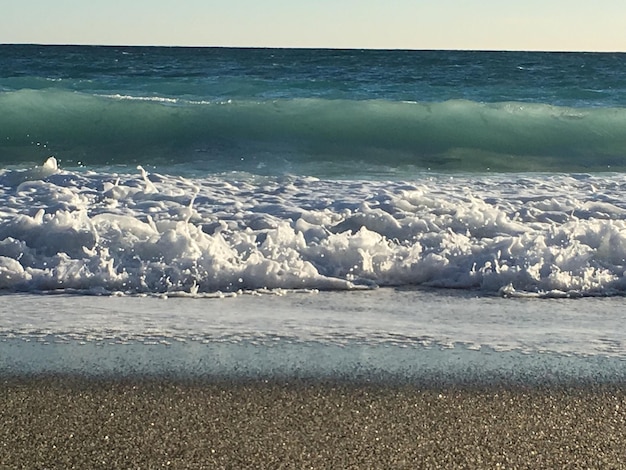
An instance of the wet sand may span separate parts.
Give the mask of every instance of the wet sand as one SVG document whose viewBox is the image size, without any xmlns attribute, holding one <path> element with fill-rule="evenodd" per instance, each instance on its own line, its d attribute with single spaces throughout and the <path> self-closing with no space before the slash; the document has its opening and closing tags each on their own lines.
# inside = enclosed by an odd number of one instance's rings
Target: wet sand
<svg viewBox="0 0 626 470">
<path fill-rule="evenodd" d="M 89 379 L 73 377 L 0 378 L 0 468 L 325 468 L 606 468 L 620 468 L 626 447 L 626 385 L 498 386 L 462 385 L 456 386 L 373 384 L 337 382 L 213 382 L 172 380 L 161 378 Z"/>
</svg>

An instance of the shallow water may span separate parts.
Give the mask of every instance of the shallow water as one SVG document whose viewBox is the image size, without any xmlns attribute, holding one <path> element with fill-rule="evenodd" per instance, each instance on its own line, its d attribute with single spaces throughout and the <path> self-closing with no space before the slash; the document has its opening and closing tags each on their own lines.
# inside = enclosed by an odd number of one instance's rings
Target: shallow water
<svg viewBox="0 0 626 470">
<path fill-rule="evenodd" d="M 621 329 L 624 319 L 621 298 L 593 298 L 560 300 L 510 299 L 426 290 L 381 289 L 364 293 L 330 292 L 316 294 L 244 295 L 222 299 L 46 296 L 18 295 L 4 296 L 0 313 L 3 319 L 0 346 L 0 373 L 5 374 L 75 373 L 91 376 L 159 374 L 185 378 L 219 378 L 393 380 L 413 382 L 532 382 L 547 383 L 620 381 L 626 378 L 626 338 Z"/>
</svg>

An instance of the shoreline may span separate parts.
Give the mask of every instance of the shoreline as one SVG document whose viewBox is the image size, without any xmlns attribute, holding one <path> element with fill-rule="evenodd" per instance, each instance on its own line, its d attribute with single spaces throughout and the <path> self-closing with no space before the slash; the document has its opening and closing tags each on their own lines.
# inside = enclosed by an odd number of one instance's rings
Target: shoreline
<svg viewBox="0 0 626 470">
<path fill-rule="evenodd" d="M 274 297 L 241 297 L 218 303 L 176 299 L 46 297 L 45 310 L 38 296 L 9 296 L 1 307 L 5 330 L 0 336 L 0 470 L 42 468 L 207 468 L 216 469 L 335 468 L 620 468 L 626 446 L 626 370 L 620 299 L 535 302 L 522 299 L 483 298 L 391 289 L 373 292 Z"/>
<path fill-rule="evenodd" d="M 541 468 L 580 465 L 593 468 L 619 468 L 626 442 L 626 383 L 541 385 L 439 384 L 426 382 L 409 384 L 331 380 L 179 380 L 164 376 L 101 378 L 53 374 L 38 376 L 7 376 L 0 378 L 0 468 L 302 468 Z"/>
</svg>

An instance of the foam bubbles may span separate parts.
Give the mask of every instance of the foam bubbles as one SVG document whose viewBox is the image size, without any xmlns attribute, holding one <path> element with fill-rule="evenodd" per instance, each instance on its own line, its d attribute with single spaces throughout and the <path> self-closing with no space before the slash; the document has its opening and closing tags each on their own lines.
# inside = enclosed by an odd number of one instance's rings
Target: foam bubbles
<svg viewBox="0 0 626 470">
<path fill-rule="evenodd" d="M 68 292 L 178 294 L 233 293 L 263 289 L 350 289 L 381 286 L 417 285 L 480 290 L 507 295 L 604 295 L 624 292 L 626 263 L 626 209 L 621 197 L 626 180 L 620 175 L 437 177 L 408 182 L 332 181 L 295 177 L 261 178 L 242 175 L 193 178 L 151 174 L 141 167 L 136 174 L 76 173 L 59 170 L 53 160 L 41 167 L 48 172 L 14 185 L 14 172 L 6 170 L 0 174 L 0 289 L 11 291 L 62 290 Z"/>
</svg>

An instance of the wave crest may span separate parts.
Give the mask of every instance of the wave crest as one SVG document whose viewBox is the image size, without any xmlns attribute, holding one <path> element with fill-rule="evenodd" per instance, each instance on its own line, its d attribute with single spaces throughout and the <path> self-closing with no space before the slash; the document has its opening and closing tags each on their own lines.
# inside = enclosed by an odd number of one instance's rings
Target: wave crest
<svg viewBox="0 0 626 470">
<path fill-rule="evenodd" d="M 151 174 L 114 176 L 107 173 L 80 174 L 61 170 L 40 180 L 25 181 L 13 188 L 11 172 L 0 173 L 0 291 L 73 291 L 103 293 L 194 295 L 262 289 L 353 289 L 405 285 L 478 290 L 505 295 L 569 296 L 623 294 L 626 290 L 626 210 L 622 195 L 626 185 L 623 177 L 487 178 L 440 178 L 416 183 L 355 181 L 350 184 L 306 178 L 230 180 L 215 177 L 190 179 Z"/>
<path fill-rule="evenodd" d="M 79 162 L 90 165 L 108 165 L 127 162 L 140 163 L 152 161 L 170 165 L 191 161 L 220 172 L 263 167 L 271 173 L 304 171 L 301 165 L 330 164 L 354 166 L 355 161 L 390 167 L 407 165 L 438 170 L 485 171 L 591 171 L 626 170 L 626 108 L 571 108 L 516 102 L 489 104 L 461 100 L 436 103 L 396 102 L 377 100 L 356 101 L 313 99 L 205 102 L 154 96 L 102 96 L 55 90 L 22 90 L 0 93 L 1 158 L 4 164 L 39 160 L 52 153 L 67 164 Z M 241 168 L 246 159 L 255 166 Z"/>
</svg>

